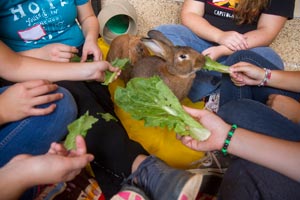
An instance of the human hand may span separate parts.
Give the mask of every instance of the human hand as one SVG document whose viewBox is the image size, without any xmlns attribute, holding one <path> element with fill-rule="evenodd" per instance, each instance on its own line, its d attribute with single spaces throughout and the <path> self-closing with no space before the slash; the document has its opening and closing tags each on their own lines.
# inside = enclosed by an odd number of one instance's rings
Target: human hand
<svg viewBox="0 0 300 200">
<path fill-rule="evenodd" d="M 220 35 L 220 36 L 217 42 L 218 42 L 218 44 L 226 46 L 228 48 L 233 51 L 244 50 L 248 49 L 247 37 L 242 34 L 239 33 L 235 31 L 224 31 L 222 35 Z"/>
<path fill-rule="evenodd" d="M 26 180 L 25 187 L 30 187 L 35 185 L 46 184 L 51 184 L 60 182 L 65 181 L 69 181 L 76 177 L 86 165 L 94 159 L 93 155 L 86 153 L 86 147 L 85 142 L 82 136 L 77 136 L 76 141 L 77 149 L 69 152 L 64 148 L 62 144 L 52 143 L 48 153 L 43 155 L 35 156 L 25 154 L 19 155 L 13 158 L 10 162 L 5 165 L 6 169 L 17 169 L 16 171 L 19 175 L 21 170 L 23 177 L 23 181 Z"/>
<path fill-rule="evenodd" d="M 300 121 L 300 103 L 294 99 L 290 97 L 282 95 L 276 94 L 271 94 L 269 96 L 266 104 L 271 108 L 277 112 L 281 114 L 292 121 L 296 123 L 299 123 Z"/>
<path fill-rule="evenodd" d="M 223 56 L 225 56 L 229 55 L 233 52 L 225 46 L 221 45 L 217 46 L 213 46 L 206 49 L 202 52 L 203 55 L 208 56 L 213 60 L 216 60 Z"/>
<path fill-rule="evenodd" d="M 196 109 L 192 108 L 184 107 L 185 111 L 188 113 L 197 120 L 201 124 L 211 132 L 210 136 L 207 140 L 203 141 L 199 141 L 190 137 L 191 136 L 178 136 L 177 134 L 177 139 L 180 139 L 183 144 L 188 147 L 194 150 L 199 151 L 205 151 L 220 150 L 222 147 L 227 136 L 227 134 L 231 127 L 230 125 L 226 123 L 219 117 L 215 114 L 209 111 L 205 110 Z"/>
<path fill-rule="evenodd" d="M 74 47 L 63 44 L 57 43 L 52 43 L 54 44 L 49 44 L 42 47 L 34 50 L 38 52 L 36 52 L 34 57 L 35 57 L 46 60 L 62 62 L 69 62 L 72 57 L 74 57 L 75 54 L 78 53 L 78 50 Z"/>
<path fill-rule="evenodd" d="M 0 105 L 2 105 L 0 109 L 0 124 L 2 124 L 19 120 L 29 116 L 34 116 L 45 115 L 53 112 L 56 107 L 57 106 L 53 103 L 43 108 L 39 108 L 36 106 L 49 103 L 51 103 L 64 97 L 61 93 L 57 93 L 49 94 L 51 92 L 55 91 L 58 87 L 57 85 L 45 80 L 34 80 L 15 84 L 7 88 L 0 96 Z"/>
<path fill-rule="evenodd" d="M 84 63 L 90 67 L 88 67 L 86 68 L 87 74 L 86 80 L 93 80 L 97 81 L 102 82 L 105 80 L 106 71 L 115 72 L 117 72 L 117 74 L 115 77 L 115 79 L 119 76 L 121 72 L 120 68 L 116 67 L 113 67 L 109 62 L 105 61 L 98 61 L 94 62 L 90 62 Z"/>
<path fill-rule="evenodd" d="M 252 64 L 245 62 L 240 62 L 231 66 L 230 68 L 231 74 L 230 72 L 231 79 L 235 85 L 239 86 L 250 85 L 259 85 L 262 81 L 264 78 L 265 74 L 265 70 Z"/>
<path fill-rule="evenodd" d="M 101 61 L 102 59 L 102 53 L 98 45 L 98 44 L 93 41 L 86 39 L 85 43 L 84 43 L 82 51 L 81 62 L 85 62 L 87 60 L 88 56 L 89 55 L 93 55 L 93 61 Z"/>
</svg>

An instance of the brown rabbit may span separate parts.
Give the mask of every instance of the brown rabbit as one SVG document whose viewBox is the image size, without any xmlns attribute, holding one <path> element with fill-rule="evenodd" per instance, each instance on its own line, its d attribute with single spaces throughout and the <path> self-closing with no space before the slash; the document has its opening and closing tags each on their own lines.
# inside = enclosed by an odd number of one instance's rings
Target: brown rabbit
<svg viewBox="0 0 300 200">
<path fill-rule="evenodd" d="M 128 34 L 124 34 L 119 36 L 118 36 L 112 40 L 107 56 L 106 60 L 110 62 L 111 62 L 117 58 L 128 58 L 130 61 L 130 65 L 133 65 L 139 60 L 146 56 L 149 56 L 150 54 L 149 50 L 141 40 L 141 37 L 133 35 Z M 129 79 L 132 67 L 130 66 L 129 66 L 121 73 L 120 78 L 127 82 Z"/>
<path fill-rule="evenodd" d="M 150 30 L 148 33 L 149 38 L 142 38 L 143 43 L 156 55 L 152 56 L 148 56 L 138 60 L 136 64 L 134 64 L 129 78 L 140 77 L 151 77 L 157 75 L 164 81 L 178 98 L 180 100 L 186 97 L 191 87 L 197 71 L 201 69 L 205 62 L 204 56 L 200 53 L 189 47 L 183 46 L 175 46 L 160 32 L 156 30 Z"/>
</svg>

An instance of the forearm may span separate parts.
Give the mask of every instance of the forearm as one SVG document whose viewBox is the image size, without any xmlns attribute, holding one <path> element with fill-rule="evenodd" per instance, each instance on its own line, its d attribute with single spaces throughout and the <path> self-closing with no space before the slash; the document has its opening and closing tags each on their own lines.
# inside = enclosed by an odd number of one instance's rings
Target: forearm
<svg viewBox="0 0 300 200">
<path fill-rule="evenodd" d="M 89 73 L 88 67 L 84 67 L 84 65 L 90 65 L 94 63 L 65 63 L 42 60 L 32 58 L 23 56 L 24 57 L 18 57 L 12 62 L 8 64 L 8 70 L 2 72 L 1 75 L 4 79 L 15 82 L 19 82 L 38 79 L 45 79 L 53 82 L 57 81 L 66 80 L 89 80 L 92 74 Z"/>
<path fill-rule="evenodd" d="M 0 186 L 1 190 L 0 191 L 0 195 L 1 199 L 10 200 L 17 200 L 29 186 L 29 185 L 25 182 L 30 180 L 30 177 L 26 176 L 23 176 L 27 174 L 25 173 L 21 173 L 25 170 L 22 168 L 18 168 L 9 166 L 8 168 L 4 167 L 0 169 L 0 178 L 1 176 L 0 182 Z"/>
<path fill-rule="evenodd" d="M 257 47 L 268 46 L 271 44 L 277 35 L 276 36 L 270 35 L 268 31 L 262 30 L 253 30 L 255 31 L 248 32 L 244 34 L 247 38 L 248 47 L 249 49 Z"/>
<path fill-rule="evenodd" d="M 28 50 L 25 51 L 17 52 L 17 54 L 24 56 L 32 57 L 41 59 L 45 59 L 43 57 L 39 52 L 39 48 L 36 48 Z"/>
<path fill-rule="evenodd" d="M 99 23 L 97 19 L 97 18 L 92 15 L 93 16 L 90 16 L 82 22 L 82 30 L 85 37 L 85 40 L 89 40 L 95 42 L 97 42 L 99 35 Z"/>
<path fill-rule="evenodd" d="M 269 137 L 264 135 L 251 132 L 244 129 L 238 128 L 235 133 L 231 140 L 228 150 L 229 153 L 258 164 L 266 167 L 283 174 L 297 181 L 300 181 L 300 173 L 299 169 L 300 163 L 300 159 L 298 159 L 300 150 L 300 144 L 295 142 L 291 142 Z"/>
<path fill-rule="evenodd" d="M 287 19 L 284 17 L 273 15 L 266 14 L 262 14 L 258 22 L 257 29 L 246 33 L 244 34 L 247 38 L 248 47 L 251 48 L 263 46 L 269 46 L 276 38 L 284 26 L 285 23 Z M 272 23 L 269 22 L 272 21 Z"/>
<path fill-rule="evenodd" d="M 260 29 L 254 30 L 246 33 L 244 34 L 247 38 L 248 47 L 249 49 L 257 47 L 268 46 L 274 41 L 277 36 L 279 32 L 272 32 L 272 30 L 266 28 L 262 28 Z"/>
<path fill-rule="evenodd" d="M 271 77 L 269 81 L 267 82 L 267 86 L 286 90 L 294 92 L 300 92 L 300 71 L 288 71 L 276 70 L 272 70 L 271 73 Z M 268 66 L 264 66 L 267 68 L 268 68 Z"/>
<path fill-rule="evenodd" d="M 96 16 L 95 15 L 90 2 L 87 3 L 78 7 L 78 19 L 82 29 L 84 35 L 86 40 L 97 41 L 99 34 L 99 23 Z"/>
<path fill-rule="evenodd" d="M 214 26 L 213 26 L 206 20 L 202 17 L 196 14 L 192 13 L 184 13 L 182 16 L 182 24 L 186 26 L 190 29 L 201 38 L 213 42 L 218 43 L 218 41 L 219 35 L 220 35 L 224 32 Z"/>
<path fill-rule="evenodd" d="M 51 81 L 70 80 L 89 80 L 92 74 L 90 72 L 88 67 L 84 67 L 84 65 L 93 65 L 93 63 L 69 63 L 55 62 L 23 56 L 19 55 L 14 52 L 1 42 L 0 43 L 0 49 L 2 53 L 0 54 L 0 58 L 2 61 L 2 65 L 0 68 L 0 76 L 5 79 L 14 82 L 18 82 L 36 79 L 46 79 Z"/>
<path fill-rule="evenodd" d="M 213 26 L 205 19 L 203 17 L 205 13 L 205 4 L 206 3 L 197 1 L 191 0 L 185 0 L 181 11 L 181 23 L 189 28 L 196 34 L 200 37 L 209 41 L 215 42 L 217 43 L 218 38 L 222 33 L 222 31 L 216 27 Z"/>
</svg>

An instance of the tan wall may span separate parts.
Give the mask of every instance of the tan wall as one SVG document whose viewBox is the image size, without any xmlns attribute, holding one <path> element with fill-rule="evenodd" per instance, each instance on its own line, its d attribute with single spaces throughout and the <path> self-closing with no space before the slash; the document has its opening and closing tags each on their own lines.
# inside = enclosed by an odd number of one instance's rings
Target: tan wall
<svg viewBox="0 0 300 200">
<path fill-rule="evenodd" d="M 295 3 L 295 17 L 300 17 L 300 0 L 296 0 Z"/>
<path fill-rule="evenodd" d="M 138 17 L 137 21 L 138 29 L 138 34 L 142 35 L 146 35 L 147 31 L 151 28 L 161 24 L 176 23 L 180 23 L 179 16 L 180 11 L 183 0 L 128 0 L 133 6 L 136 10 Z M 272 46 L 280 55 L 287 64 L 287 69 L 295 69 L 300 70 L 300 9 L 300 0 L 296 0 L 296 5 L 295 14 L 296 18 L 292 20 L 289 20 L 285 27 L 281 32 L 278 37 L 274 42 Z M 102 0 L 102 8 L 107 3 L 113 0 Z"/>
</svg>

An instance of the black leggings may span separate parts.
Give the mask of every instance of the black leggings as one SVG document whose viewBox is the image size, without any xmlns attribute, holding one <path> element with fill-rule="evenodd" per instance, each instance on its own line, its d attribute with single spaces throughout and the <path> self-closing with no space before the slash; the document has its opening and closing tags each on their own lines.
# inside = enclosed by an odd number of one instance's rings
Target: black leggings
<svg viewBox="0 0 300 200">
<path fill-rule="evenodd" d="M 98 113 L 109 113 L 116 117 L 114 110 L 114 106 L 109 92 L 107 87 L 98 82 L 70 81 L 64 81 L 58 83 L 60 86 L 64 87 L 70 91 L 75 99 L 78 107 L 78 115 L 81 116 L 88 110 L 90 114 L 99 119 L 99 121 L 95 123 L 89 131 L 86 137 L 88 152 L 93 154 L 95 157 L 95 162 L 110 171 L 123 177 L 131 174 L 131 167 L 134 160 L 139 154 L 143 154 L 148 155 L 145 149 L 138 143 L 132 140 L 130 140 L 119 119 L 118 121 L 113 120 L 106 122 Z"/>
</svg>

